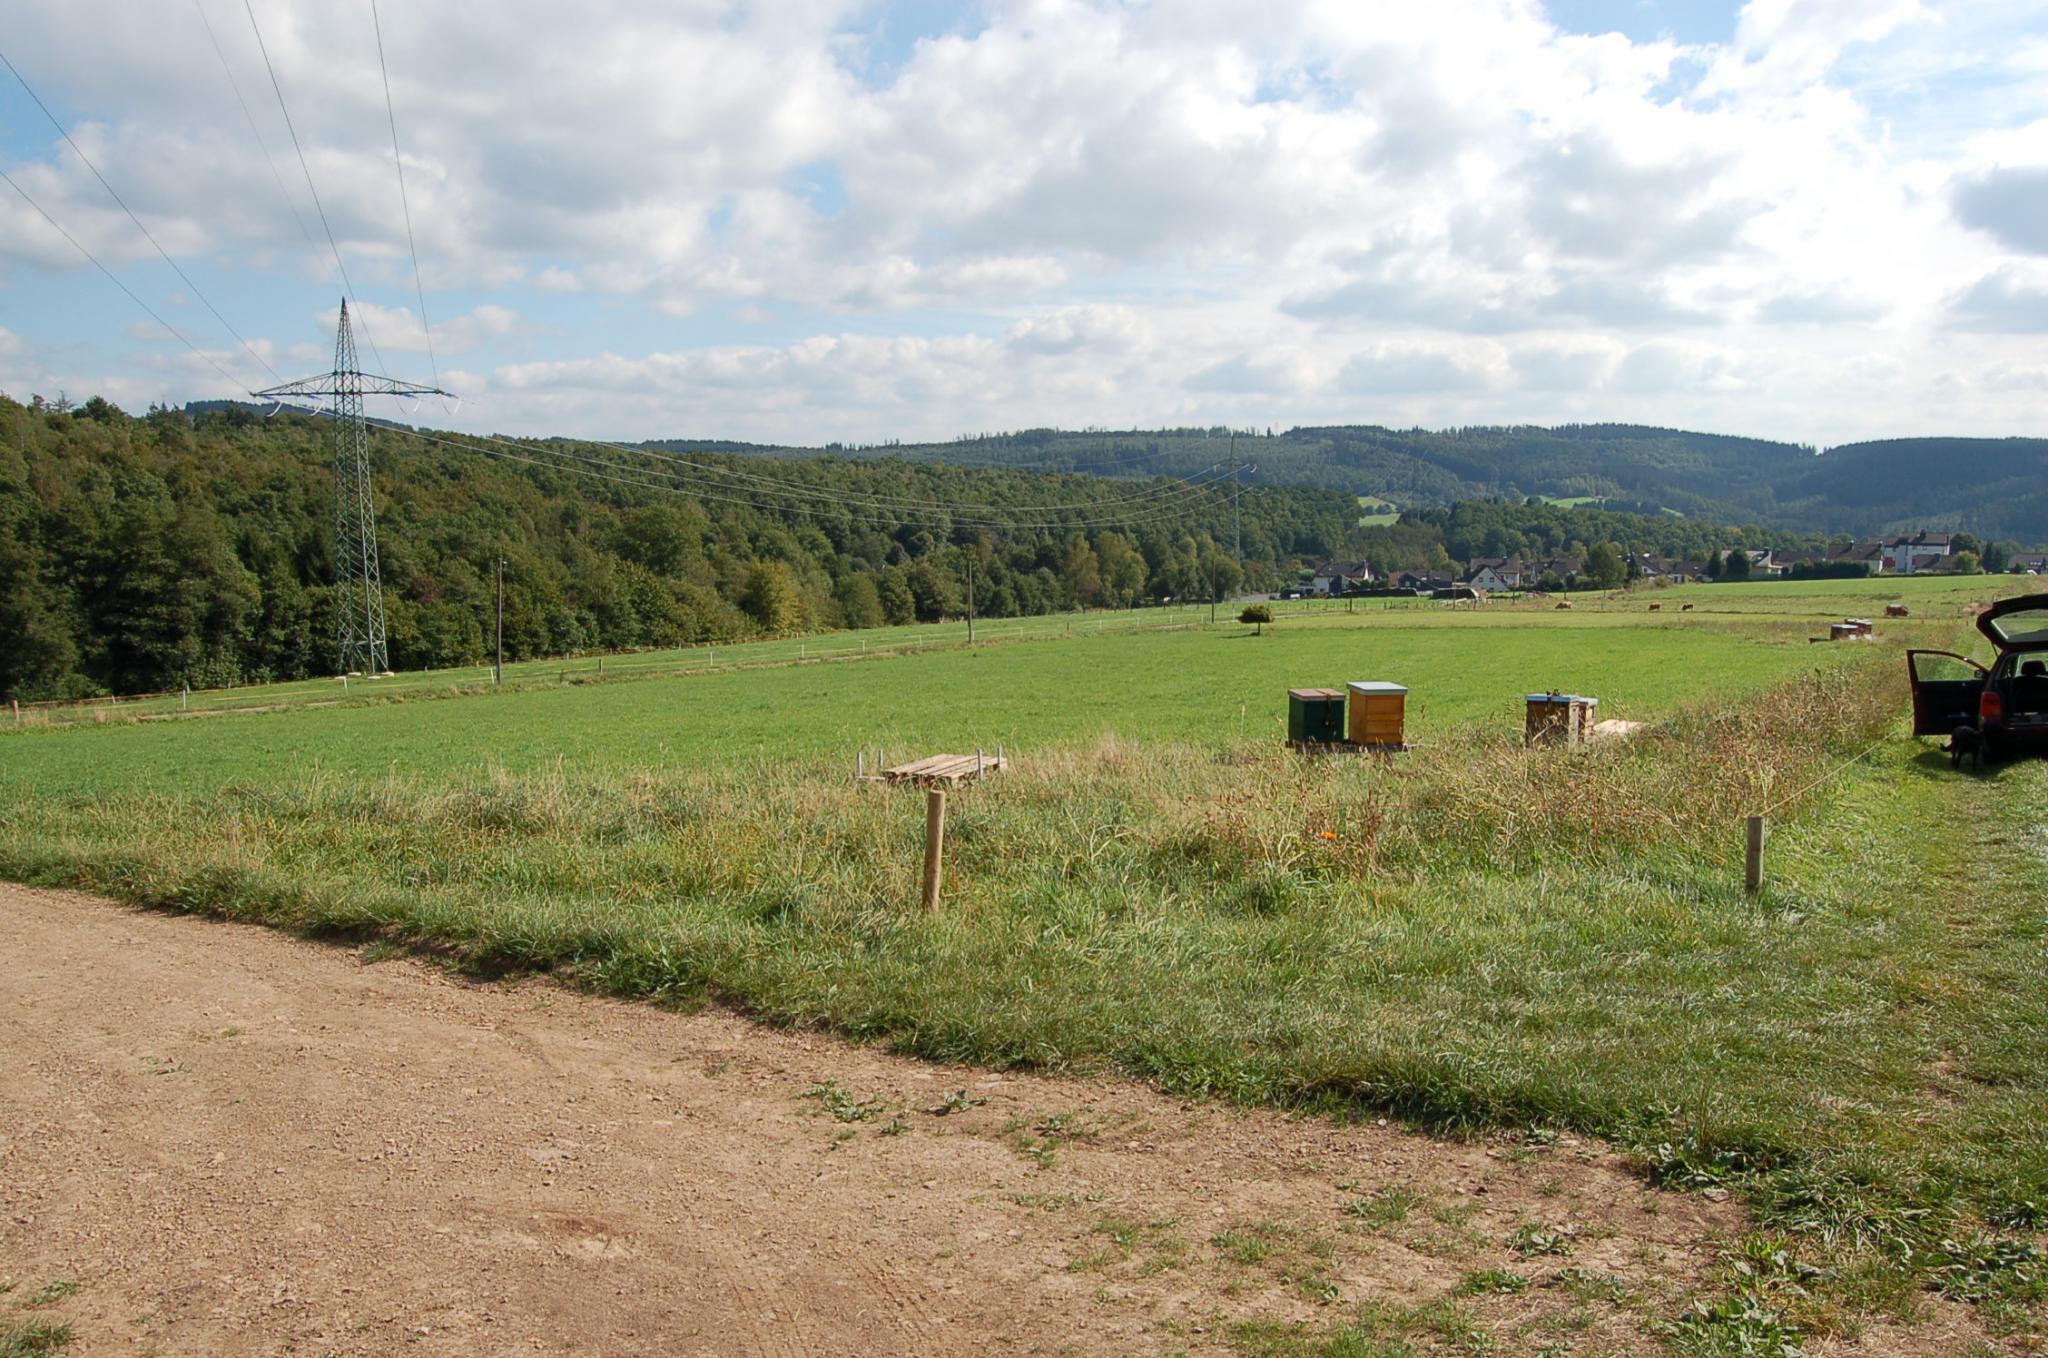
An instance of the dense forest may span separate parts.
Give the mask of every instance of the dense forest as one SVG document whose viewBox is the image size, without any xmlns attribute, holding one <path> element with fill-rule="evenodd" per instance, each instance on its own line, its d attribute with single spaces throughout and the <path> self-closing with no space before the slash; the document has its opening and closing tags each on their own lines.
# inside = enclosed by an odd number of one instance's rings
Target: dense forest
<svg viewBox="0 0 2048 1358">
<path fill-rule="evenodd" d="M 1356 544 L 1356 505 L 1350 497 L 1312 488 L 1269 489 L 1244 497 L 1237 520 L 1227 490 L 1175 482 L 818 458 L 788 464 L 697 452 L 685 461 L 557 440 L 435 442 L 391 427 L 372 432 L 391 663 L 401 669 L 481 662 L 492 615 L 493 562 L 506 560 L 506 653 L 512 658 L 692 643 L 963 616 L 970 588 L 979 615 L 998 616 L 1195 597 L 1294 580 L 1299 568 Z M 246 406 L 128 415 L 98 399 L 67 409 L 0 398 L 0 696 L 28 699 L 310 677 L 333 671 L 331 424 L 294 412 L 266 420 Z M 1233 549 L 1240 521 L 1245 573 Z"/>
<path fill-rule="evenodd" d="M 1040 429 L 870 450 L 726 447 L 732 451 L 792 456 L 847 453 L 976 466 L 1035 465 L 1112 475 L 1193 475 L 1237 461 L 1256 469 L 1245 474 L 1252 483 L 1312 485 L 1387 498 L 1403 509 L 1442 508 L 1463 501 L 1541 497 L 1603 500 L 1607 508 L 1763 525 L 1812 533 L 1874 534 L 1925 528 L 1971 531 L 1979 536 L 2048 544 L 2048 439 L 1911 439 L 1842 445 L 1822 453 L 1809 446 L 1633 425 L 1596 424 L 1397 430 L 1366 425 L 1243 433 L 1214 429 L 1115 432 Z"/>
<path fill-rule="evenodd" d="M 1846 445 L 1817 458 L 1780 492 L 1785 512 L 1829 518 L 1854 531 L 1871 532 L 1918 527 L 1967 530 L 1983 538 L 2007 538 L 2034 545 L 2048 545 L 2048 439 L 1911 438 Z"/>
<path fill-rule="evenodd" d="M 1737 546 L 1818 550 L 1827 540 L 1739 514 L 1632 513 L 1505 493 L 1408 508 L 1393 525 L 1362 526 L 1353 494 L 1315 486 L 1273 484 L 1263 463 L 1278 446 L 1369 447 L 1326 431 L 1237 439 L 1236 454 L 1260 466 L 1239 496 L 1217 469 L 1229 463 L 1229 439 L 1204 430 L 1141 436 L 1032 434 L 974 441 L 954 466 L 902 449 L 835 450 L 774 459 L 747 445 L 703 443 L 632 449 L 563 440 L 497 440 L 380 425 L 371 432 L 391 662 L 405 670 L 479 663 L 487 656 L 495 562 L 504 559 L 508 658 L 689 644 L 963 617 L 1024 615 L 1287 588 L 1325 559 L 1366 560 L 1379 570 L 1446 567 L 1478 557 L 1590 555 L 1598 548 L 1695 560 Z M 0 697 L 27 700 L 313 677 L 334 669 L 332 425 L 314 416 L 225 403 L 131 416 L 97 398 L 77 407 L 0 399 Z M 1474 436 L 1447 474 L 1481 479 L 1505 464 L 1507 442 Z M 1656 455 L 1672 476 L 1705 477 L 1713 446 L 1685 435 Z M 2044 493 L 2023 446 L 1985 470 L 2010 476 L 2015 503 Z M 1714 455 L 1762 466 L 1785 456 L 1828 462 L 1780 445 L 1746 445 Z M 1582 449 L 1588 467 L 1629 441 L 1611 427 Z M 1879 446 L 1902 469 L 1930 456 L 1924 444 Z M 1839 495 L 1851 507 L 1878 491 L 1851 483 Z M 1481 486 L 1463 479 L 1441 483 L 1445 495 Z"/>
</svg>

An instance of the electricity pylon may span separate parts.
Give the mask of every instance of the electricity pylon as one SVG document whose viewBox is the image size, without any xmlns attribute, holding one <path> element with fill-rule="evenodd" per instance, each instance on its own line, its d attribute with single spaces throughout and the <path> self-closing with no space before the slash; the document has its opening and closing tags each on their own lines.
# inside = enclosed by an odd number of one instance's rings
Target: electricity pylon
<svg viewBox="0 0 2048 1358">
<path fill-rule="evenodd" d="M 337 498 L 335 547 L 336 621 L 339 673 L 381 675 L 389 671 L 364 404 L 365 394 L 400 396 L 453 395 L 440 389 L 360 372 L 345 298 L 341 305 L 333 372 L 286 383 L 253 394 L 263 398 L 331 397 L 337 422 L 334 467 Z"/>
</svg>

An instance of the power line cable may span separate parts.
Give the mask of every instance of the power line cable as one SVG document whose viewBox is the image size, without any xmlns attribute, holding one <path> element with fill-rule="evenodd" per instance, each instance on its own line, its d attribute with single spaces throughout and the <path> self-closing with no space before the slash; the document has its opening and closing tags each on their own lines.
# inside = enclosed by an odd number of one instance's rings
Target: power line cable
<svg viewBox="0 0 2048 1358">
<path fill-rule="evenodd" d="M 352 285 L 328 219 L 318 194 L 274 67 L 271 61 L 250 0 L 244 0 L 244 5 L 272 86 L 311 196 L 348 296 L 356 304 L 357 322 L 361 327 L 381 370 L 386 366 L 371 333 L 363 307 Z"/>
<path fill-rule="evenodd" d="M 4 52 L 0 50 L 0 60 L 63 139 L 156 251 L 223 327 L 259 365 L 280 381 L 282 377 L 249 343 L 221 313 L 164 248 L 58 120 Z"/>
<path fill-rule="evenodd" d="M 250 395 L 249 388 L 225 369 L 213 356 L 200 349 L 195 343 L 163 317 L 123 282 L 53 217 L 17 182 L 1 168 L 0 179 L 13 189 L 61 235 L 134 303 L 187 348 L 210 365 L 236 390 Z"/>
<path fill-rule="evenodd" d="M 1157 477 L 1167 484 L 1149 486 L 1134 493 L 1080 502 L 1027 505 L 995 505 L 823 488 L 778 477 L 765 476 L 720 464 L 702 462 L 650 445 L 626 445 L 604 440 L 552 440 L 548 442 L 578 442 L 630 455 L 676 464 L 698 474 L 674 473 L 686 480 L 705 480 L 726 490 L 745 491 L 752 487 L 723 485 L 727 481 L 752 483 L 778 493 L 842 503 L 855 503 L 949 513 L 1002 511 L 1014 514 L 1075 512 L 1100 513 L 1105 507 L 1171 499 L 1186 492 L 1199 479 L 1224 465 L 1215 462 L 1186 478 Z M 487 435 L 470 435 L 487 442 L 503 442 Z M 955 465 L 939 463 L 918 463 L 922 466 Z"/>
<path fill-rule="evenodd" d="M 956 501 L 931 500 L 874 493 L 859 494 L 795 485 L 779 478 L 764 476 L 718 465 L 696 462 L 676 454 L 595 440 L 600 445 L 626 453 L 674 462 L 709 475 L 762 484 L 777 491 L 840 501 L 851 499 L 877 504 L 890 504 L 942 510 L 983 507 Z M 1193 478 L 1172 478 L 1173 485 L 1151 487 L 1130 495 L 1114 496 L 1094 501 L 1059 504 L 1008 506 L 989 506 L 1016 512 L 1057 512 L 1071 509 L 1092 511 L 1107 505 L 1153 500 L 1171 496 L 1191 482 Z M 1223 464 L 1216 463 L 1193 474 L 1200 477 Z"/>
<path fill-rule="evenodd" d="M 772 445 L 755 445 L 771 452 L 786 452 L 791 460 L 822 460 L 828 458 L 852 462 L 896 460 L 917 465 L 941 465 L 967 468 L 1068 471 L 1076 474 L 1103 475 L 1095 469 L 1149 462 L 1166 462 L 1185 454 L 1177 448 L 1122 453 L 1116 456 L 1099 456 L 1078 450 L 1032 458 L 1006 459 L 998 450 L 985 449 L 977 456 L 950 451 L 966 444 L 999 442 L 1014 435 L 997 434 L 959 438 L 947 443 L 869 445 L 837 451 L 820 448 L 778 448 Z M 1162 435 L 1192 443 L 1209 436 L 1172 431 L 1129 431 L 1111 432 L 1066 431 L 1066 436 L 1117 441 Z M 664 444 L 680 444 L 687 440 L 650 440 L 638 445 L 612 445 L 652 452 Z"/>
<path fill-rule="evenodd" d="M 1099 516 L 1105 508 L 1174 496 L 1195 484 L 1191 480 L 1155 488 L 1134 496 L 1111 497 L 1091 502 L 1018 506 L 977 504 L 858 493 L 804 486 L 664 454 L 664 458 L 691 470 L 669 473 L 685 481 L 707 482 L 718 489 L 744 495 L 751 487 L 727 485 L 710 477 L 721 475 L 758 483 L 773 493 L 840 504 L 861 504 L 909 515 L 921 514 L 974 515 L 1005 513 L 1013 515 L 1074 513 Z M 652 455 L 620 445 L 594 441 L 594 445 L 642 455 Z M 471 436 L 487 442 L 506 442 L 489 436 Z M 1214 471 L 1221 464 L 1214 464 L 1197 475 Z"/>
<path fill-rule="evenodd" d="M 829 511 L 823 506 L 776 504 L 633 475 L 636 469 L 563 448 L 534 446 L 486 436 L 474 436 L 480 443 L 448 438 L 383 421 L 371 421 L 379 427 L 427 443 L 612 483 L 771 512 L 826 517 Z M 957 526 L 1018 530 L 1120 527 L 1187 519 L 1197 507 L 1188 501 L 1142 513 L 1079 517 L 1054 521 L 1024 521 L 1008 518 L 987 518 L 942 511 L 865 511 L 848 505 L 842 497 L 836 497 L 832 508 L 849 511 L 846 516 L 857 521 L 891 526 L 944 516 Z M 1202 495 L 1189 498 L 1213 505 L 1213 499 Z M 325 410 L 301 411 L 312 415 L 332 414 Z M 976 507 L 986 513 L 998 507 Z"/>
<path fill-rule="evenodd" d="M 424 296 L 420 268 L 410 213 L 386 62 L 376 1 L 372 0 L 370 4 L 390 129 L 402 207 L 414 272 L 416 293 L 419 302 L 422 326 L 430 361 L 433 385 L 439 387 L 438 370 Z"/>
<path fill-rule="evenodd" d="M 993 435 L 984 437 L 955 440 L 953 445 L 929 444 L 916 446 L 932 450 L 928 456 L 904 457 L 905 461 L 942 463 L 957 466 L 1009 468 L 1027 470 L 1048 468 L 1060 463 L 1070 463 L 1072 471 L 1083 472 L 1089 468 L 1113 467 L 1152 461 L 1163 462 L 1180 455 L 1180 450 L 1171 448 L 1122 454 L 1118 456 L 1096 456 L 1078 450 L 1035 458 L 1005 459 L 997 449 L 984 449 L 979 456 L 948 456 L 939 450 L 965 443 L 990 443 L 1010 436 Z M 1131 431 L 1093 434 L 1075 430 L 1069 436 L 1084 438 L 1092 437 L 1116 441 L 1145 435 L 1149 431 Z M 1198 436 L 1160 431 L 1193 443 Z"/>
<path fill-rule="evenodd" d="M 284 179 L 264 138 L 207 16 L 202 0 L 193 0 L 212 47 L 258 146 L 263 155 L 284 200 L 308 246 L 317 251 L 317 246 L 285 183 Z"/>
<path fill-rule="evenodd" d="M 1104 514 L 1105 503 L 1064 506 L 1015 507 L 937 502 L 887 503 L 852 494 L 802 488 L 754 491 L 753 495 L 782 494 L 800 501 L 796 504 L 777 504 L 746 497 L 747 487 L 735 487 L 672 470 L 670 482 L 649 482 L 633 478 L 630 483 L 763 510 L 825 516 L 831 510 L 852 510 L 850 517 L 878 523 L 945 519 L 958 526 L 1037 529 L 1106 527 L 1184 517 L 1191 510 L 1179 507 L 1192 500 L 1210 501 L 1205 484 L 1187 483 L 1193 493 L 1175 501 Z M 471 436 L 501 447 L 579 461 L 612 472 L 637 473 L 641 470 L 561 447 L 536 447 L 487 436 Z M 1021 518 L 1017 515 L 1059 513 L 1064 517 L 1047 520 Z M 546 463 L 560 470 L 579 471 L 583 469 Z M 802 501 L 825 502 L 821 505 L 806 505 Z M 416 437 L 430 437 L 408 429 Z"/>
</svg>

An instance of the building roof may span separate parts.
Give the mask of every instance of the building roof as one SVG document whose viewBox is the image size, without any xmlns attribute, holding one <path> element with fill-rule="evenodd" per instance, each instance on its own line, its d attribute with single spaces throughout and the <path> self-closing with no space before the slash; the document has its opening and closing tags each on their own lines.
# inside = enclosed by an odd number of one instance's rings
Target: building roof
<svg viewBox="0 0 2048 1358">
<path fill-rule="evenodd" d="M 1472 562 L 1464 574 L 1458 578 L 1461 582 L 1469 583 L 1484 573 L 1490 572 L 1504 581 L 1511 577 L 1518 580 L 1529 573 L 1517 558 L 1504 559 L 1477 559 Z"/>
</svg>

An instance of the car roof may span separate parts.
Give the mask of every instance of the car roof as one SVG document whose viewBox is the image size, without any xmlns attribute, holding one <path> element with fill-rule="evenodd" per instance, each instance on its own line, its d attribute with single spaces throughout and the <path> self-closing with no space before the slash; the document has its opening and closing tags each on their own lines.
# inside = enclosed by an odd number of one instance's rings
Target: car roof
<svg viewBox="0 0 2048 1358">
<path fill-rule="evenodd" d="M 1999 651 L 2048 650 L 2048 592 L 2002 599 L 1978 615 L 1977 628 Z"/>
</svg>

